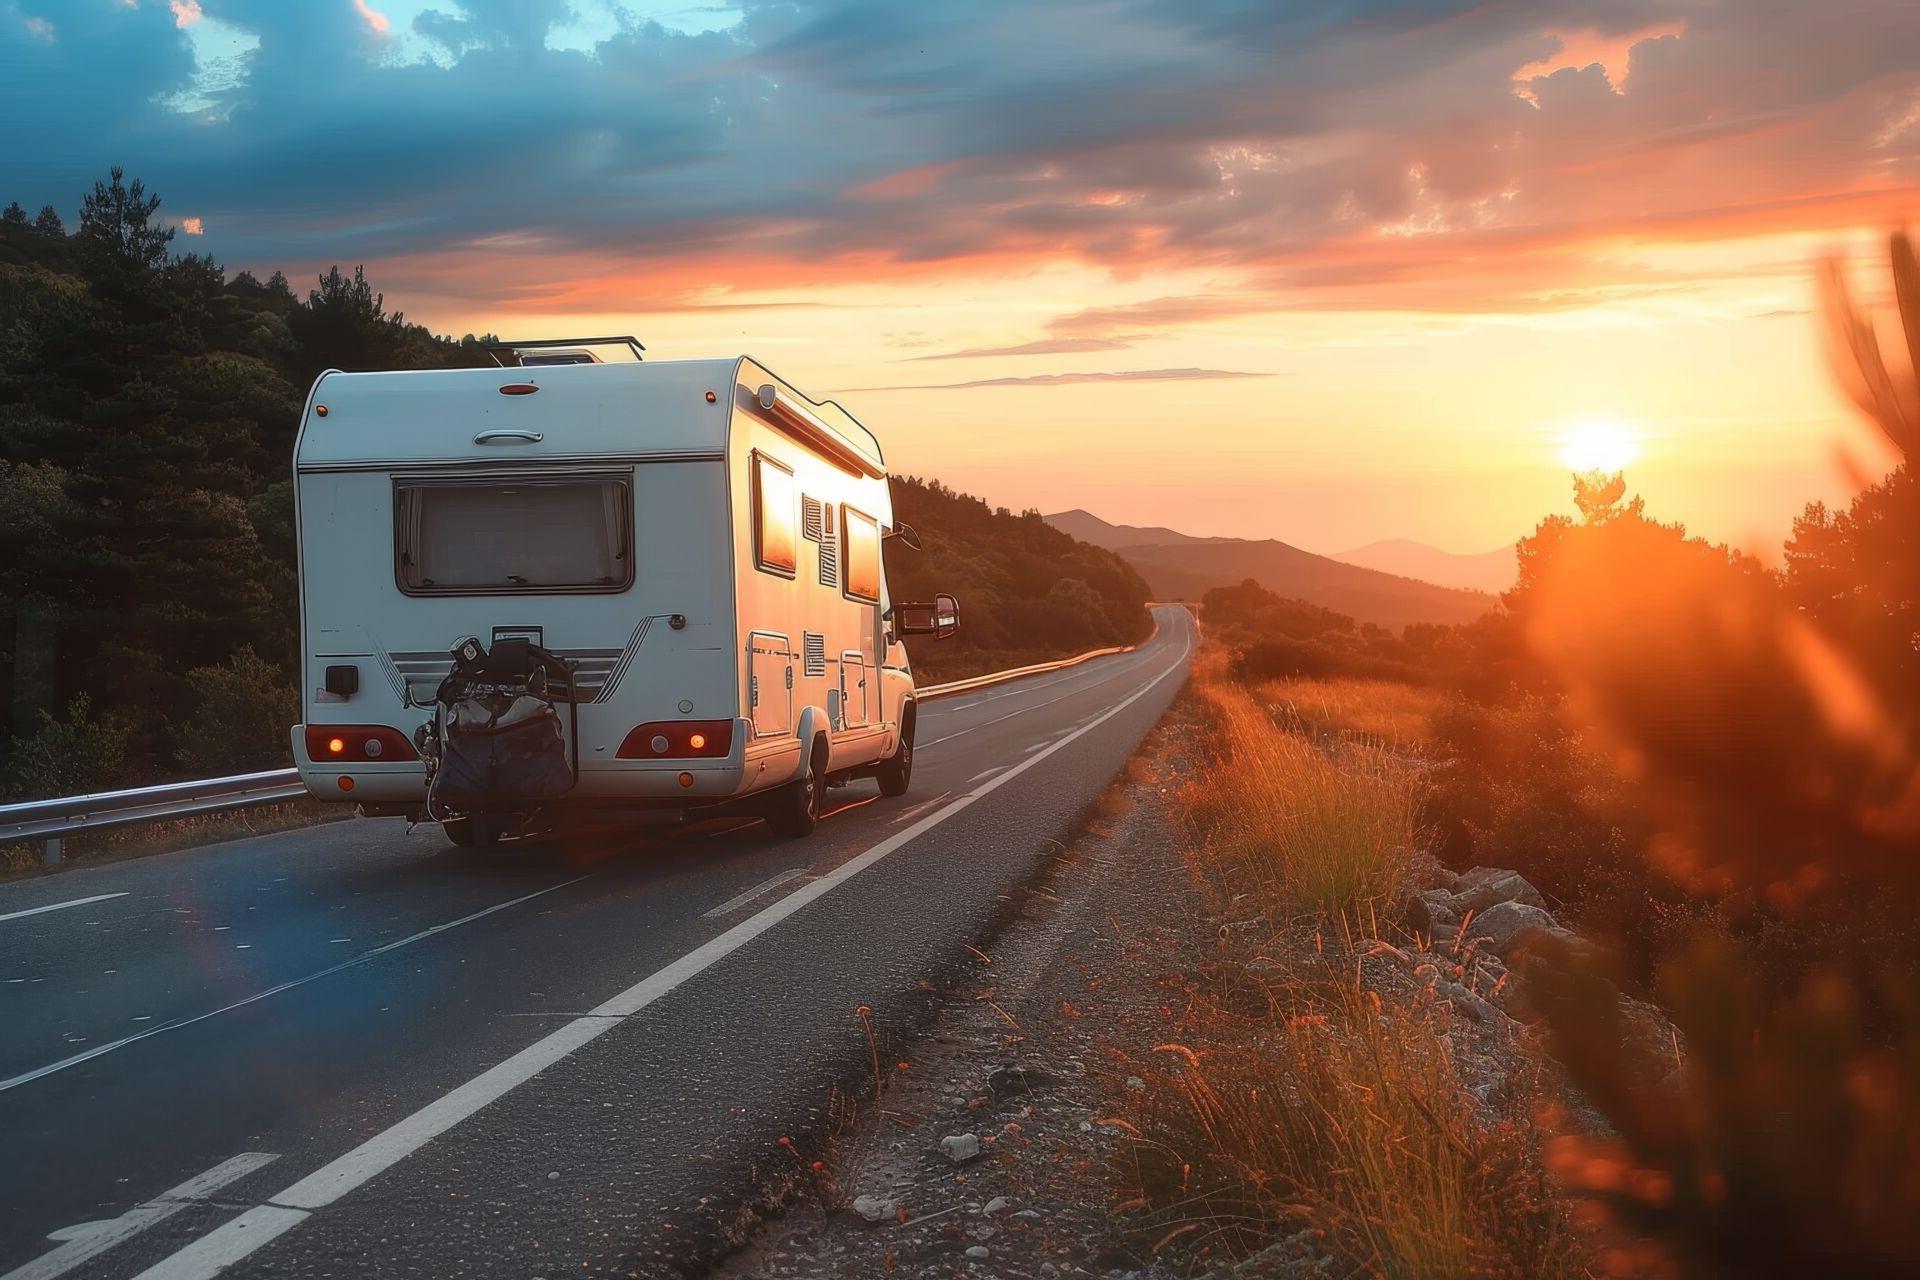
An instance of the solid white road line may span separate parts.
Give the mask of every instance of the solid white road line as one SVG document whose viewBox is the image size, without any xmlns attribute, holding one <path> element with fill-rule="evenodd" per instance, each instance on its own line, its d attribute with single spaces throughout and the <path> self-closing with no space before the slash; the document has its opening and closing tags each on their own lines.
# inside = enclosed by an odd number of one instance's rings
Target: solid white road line
<svg viewBox="0 0 1920 1280">
<path fill-rule="evenodd" d="M 1082 688 L 1071 690 L 1046 701 L 1029 706 L 1012 709 L 980 723 L 939 737 L 925 743 L 916 743 L 916 749 L 922 751 L 988 727 L 1002 723 L 1015 717 L 1052 706 L 1060 702 L 1095 689 L 1101 681 Z M 1109 674 L 1116 677 L 1125 673 L 1119 670 Z"/>
<path fill-rule="evenodd" d="M 795 867 L 781 872 L 702 914 L 701 919 L 711 919 L 726 915 L 764 895 L 774 889 L 792 880 L 810 874 L 807 867 Z"/>
<path fill-rule="evenodd" d="M 951 699 L 938 699 L 928 704 L 929 708 L 938 707 L 944 710 L 964 710 L 989 702 L 1029 692 L 1081 676 L 1098 669 L 1109 659 L 1133 658 L 1151 656 L 1153 644 L 1161 634 L 1157 628 L 1155 633 L 1134 650 L 1092 660 L 1046 679 L 1024 678 L 1010 682 L 1010 687 L 970 697 L 965 695 Z M 1134 662 L 1125 669 L 1134 669 L 1146 663 Z"/>
<path fill-rule="evenodd" d="M 0 1080 L 0 1093 L 163 1033 L 180 1029 L 241 1008 L 367 962 L 381 955 L 423 940 L 584 880 L 586 875 L 480 910 L 458 919 L 433 926 L 406 937 L 362 953 L 325 969 L 283 983 L 208 1012 L 164 1023 L 8 1079 Z"/>
<path fill-rule="evenodd" d="M 81 898 L 8 913 L 0 915 L 1 922 L 129 896 L 129 892 L 124 891 Z M 0 1280 L 7 1280 L 3 1276 Z"/>
<path fill-rule="evenodd" d="M 875 864 L 1127 709 L 1179 671 L 1192 645 L 1187 640 L 1167 669 L 1091 722 L 966 793 L 914 824 L 804 885 L 605 1002 L 385 1130 L 256 1207 L 231 1220 L 141 1274 L 136 1280 L 205 1280 L 299 1224 L 310 1211 L 328 1206 L 542 1071 L 560 1061 Z"/>
<path fill-rule="evenodd" d="M 63 1245 L 3 1275 L 0 1280 L 53 1280 L 94 1257 L 125 1242 L 149 1228 L 278 1158 L 275 1154 L 251 1152 L 237 1155 L 111 1220 L 89 1224 L 75 1232 Z"/>
</svg>

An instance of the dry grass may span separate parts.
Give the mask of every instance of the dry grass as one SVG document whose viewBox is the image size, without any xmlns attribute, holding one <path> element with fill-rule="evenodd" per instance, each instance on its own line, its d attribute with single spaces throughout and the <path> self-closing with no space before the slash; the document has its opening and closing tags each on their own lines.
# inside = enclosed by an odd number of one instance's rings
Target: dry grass
<svg viewBox="0 0 1920 1280">
<path fill-rule="evenodd" d="M 1330 1254 L 1341 1276 L 1569 1278 L 1584 1274 L 1581 1250 L 1543 1164 L 1537 1136 L 1525 1122 L 1491 1120 L 1465 1090 L 1453 1061 L 1448 1010 L 1429 998 L 1386 1002 L 1359 981 L 1354 954 L 1332 941 L 1378 932 L 1377 915 L 1406 885 L 1422 790 L 1415 771 L 1380 744 L 1410 745 L 1433 705 L 1427 695 L 1369 681 L 1288 682 L 1280 688 L 1302 728 L 1338 730 L 1324 746 L 1280 727 L 1272 713 L 1214 663 L 1202 663 L 1194 681 L 1219 759 L 1184 795 L 1193 837 L 1190 863 L 1219 904 L 1254 900 L 1276 920 L 1310 920 L 1265 942 L 1265 954 L 1290 956 L 1291 970 L 1257 976 L 1230 962 L 1212 977 L 1219 990 L 1192 989 L 1186 1035 L 1133 1067 L 1146 1086 L 1121 1093 L 1134 1139 L 1120 1172 L 1130 1207 L 1144 1212 L 1143 1240 L 1157 1252 L 1175 1244 L 1189 1257 L 1237 1257 L 1276 1244 L 1280 1272 Z M 1265 998 L 1249 1000 L 1245 988 L 1257 982 Z"/>
<path fill-rule="evenodd" d="M 1333 978 L 1316 991 L 1294 988 L 1252 1033 L 1225 1016 L 1209 1019 L 1194 1044 L 1161 1045 L 1138 1102 L 1132 1176 L 1138 1201 L 1151 1208 L 1149 1234 L 1158 1241 L 1178 1232 L 1188 1249 L 1239 1256 L 1299 1230 L 1311 1233 L 1307 1253 L 1331 1253 L 1346 1273 L 1394 1277 L 1573 1277 L 1581 1274 L 1578 1248 L 1543 1166 L 1535 1135 L 1510 1121 L 1491 1124 L 1476 1116 L 1456 1077 L 1434 1005 L 1410 1007 L 1384 1002 L 1349 979 Z"/>
<path fill-rule="evenodd" d="M 1379 748 L 1354 742 L 1326 751 L 1300 735 L 1282 730 L 1268 711 L 1243 689 L 1208 678 L 1199 686 L 1220 758 L 1186 796 L 1197 844 L 1197 863 L 1206 879 L 1227 897 L 1246 894 L 1277 918 L 1318 915 L 1350 921 L 1366 920 L 1399 896 L 1415 844 L 1422 788 L 1414 771 Z"/>
<path fill-rule="evenodd" d="M 1447 697 L 1437 690 L 1391 681 L 1355 678 L 1306 679 L 1298 678 L 1267 682 L 1256 689 L 1257 699 L 1281 712 L 1288 719 L 1315 732 L 1336 734 L 1403 750 L 1424 747 L 1431 741 L 1433 720 L 1446 705 Z"/>
</svg>

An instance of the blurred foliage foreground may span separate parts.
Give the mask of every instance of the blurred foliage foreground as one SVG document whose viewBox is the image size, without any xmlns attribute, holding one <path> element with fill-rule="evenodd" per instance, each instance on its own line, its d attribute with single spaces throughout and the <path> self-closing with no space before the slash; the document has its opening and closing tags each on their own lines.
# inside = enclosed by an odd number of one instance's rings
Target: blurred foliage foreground
<svg viewBox="0 0 1920 1280">
<path fill-rule="evenodd" d="M 1738 1275 L 1920 1274 L 1920 594 L 1920 493 L 1911 470 L 1920 432 L 1920 272 L 1904 235 L 1892 244 L 1901 341 L 1887 354 L 1836 267 L 1825 278 L 1832 343 L 1842 382 L 1903 460 L 1841 511 L 1811 504 L 1796 523 L 1778 570 L 1651 517 L 1618 474 L 1576 478 L 1577 517 L 1551 516 L 1518 546 L 1519 579 L 1500 614 L 1445 632 L 1377 633 L 1247 585 L 1208 594 L 1202 615 L 1210 634 L 1228 641 L 1241 679 L 1332 684 L 1328 707 L 1399 680 L 1421 692 L 1369 710 L 1373 720 L 1432 759 L 1424 820 L 1444 862 L 1513 868 L 1535 883 L 1593 946 L 1543 946 L 1526 988 L 1560 1064 L 1619 1134 L 1619 1143 L 1568 1163 L 1622 1224 L 1661 1240 L 1680 1270 Z M 1656 999 L 1677 1026 L 1686 1069 L 1655 1088 L 1680 1044 L 1639 1044 L 1619 1003 L 1622 990 Z"/>
</svg>

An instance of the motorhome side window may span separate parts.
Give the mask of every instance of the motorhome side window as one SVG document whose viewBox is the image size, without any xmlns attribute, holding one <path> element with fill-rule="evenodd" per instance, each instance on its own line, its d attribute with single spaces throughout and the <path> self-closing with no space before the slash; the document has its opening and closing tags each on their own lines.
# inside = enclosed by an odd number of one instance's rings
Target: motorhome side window
<svg viewBox="0 0 1920 1280">
<path fill-rule="evenodd" d="M 881 584 L 881 539 L 876 519 L 850 506 L 843 506 L 842 532 L 845 563 L 845 595 L 868 602 L 877 602 L 880 596 Z"/>
<path fill-rule="evenodd" d="M 795 576 L 797 569 L 797 492 L 792 471 L 767 456 L 756 452 L 754 456 L 753 493 L 755 524 L 755 555 L 757 568 L 788 577 Z"/>
<path fill-rule="evenodd" d="M 400 482 L 395 485 L 396 578 L 406 594 L 485 594 L 536 591 L 623 592 L 633 581 L 631 490 L 625 477 L 549 479 L 489 478 Z"/>
</svg>

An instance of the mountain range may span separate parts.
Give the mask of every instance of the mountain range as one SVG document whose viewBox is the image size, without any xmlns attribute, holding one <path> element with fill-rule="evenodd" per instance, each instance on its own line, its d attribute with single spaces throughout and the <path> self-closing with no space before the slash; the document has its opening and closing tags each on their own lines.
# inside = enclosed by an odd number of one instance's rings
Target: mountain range
<svg viewBox="0 0 1920 1280">
<path fill-rule="evenodd" d="M 1118 553 L 1144 576 L 1158 599 L 1195 601 L 1209 588 L 1252 579 L 1282 596 L 1306 600 L 1368 622 L 1396 629 L 1411 623 L 1465 624 L 1498 606 L 1492 589 L 1511 585 L 1511 569 L 1504 583 L 1494 574 L 1493 555 L 1513 559 L 1510 551 L 1479 556 L 1456 556 L 1413 542 L 1378 543 L 1337 557 L 1318 555 L 1279 541 L 1194 536 L 1163 527 L 1117 525 L 1078 509 L 1045 516 L 1046 522 L 1077 539 Z M 1469 589 L 1412 576 L 1414 569 L 1453 580 L 1482 582 L 1487 589 Z"/>
</svg>

